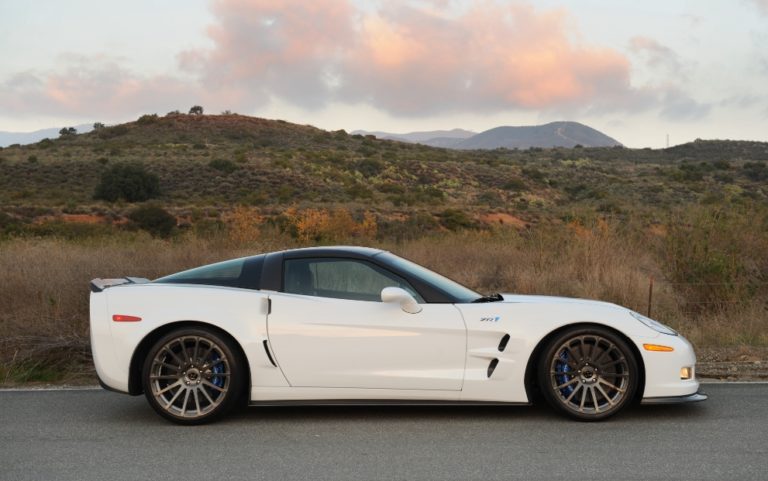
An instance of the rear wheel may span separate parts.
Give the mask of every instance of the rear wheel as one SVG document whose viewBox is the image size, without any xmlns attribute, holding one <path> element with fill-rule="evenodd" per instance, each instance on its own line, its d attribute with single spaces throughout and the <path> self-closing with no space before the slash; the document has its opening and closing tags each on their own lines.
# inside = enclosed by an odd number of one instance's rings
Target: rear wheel
<svg viewBox="0 0 768 481">
<path fill-rule="evenodd" d="M 150 405 L 163 417 L 180 424 L 199 424 L 216 419 L 231 409 L 237 402 L 243 390 L 244 363 L 228 339 L 211 330 L 203 328 L 183 328 L 171 332 L 157 341 L 150 350 L 145 360 L 142 375 L 143 388 Z"/>
<path fill-rule="evenodd" d="M 637 360 L 626 342 L 609 329 L 598 327 L 572 328 L 555 337 L 544 349 L 538 363 L 538 380 L 544 397 L 549 404 L 558 411 L 570 417 L 580 420 L 589 421 L 605 419 L 621 411 L 634 397 L 639 380 Z"/>
</svg>

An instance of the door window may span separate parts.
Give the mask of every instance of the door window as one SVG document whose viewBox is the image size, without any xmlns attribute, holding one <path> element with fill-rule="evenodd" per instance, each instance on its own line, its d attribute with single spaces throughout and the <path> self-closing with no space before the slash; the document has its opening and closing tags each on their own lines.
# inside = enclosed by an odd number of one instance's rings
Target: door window
<svg viewBox="0 0 768 481">
<path fill-rule="evenodd" d="M 381 301 L 381 291 L 386 287 L 399 287 L 411 293 L 418 302 L 424 302 L 422 298 L 407 281 L 396 275 L 367 261 L 351 259 L 294 259 L 286 260 L 284 264 L 284 292 L 304 295 L 364 301 Z"/>
</svg>

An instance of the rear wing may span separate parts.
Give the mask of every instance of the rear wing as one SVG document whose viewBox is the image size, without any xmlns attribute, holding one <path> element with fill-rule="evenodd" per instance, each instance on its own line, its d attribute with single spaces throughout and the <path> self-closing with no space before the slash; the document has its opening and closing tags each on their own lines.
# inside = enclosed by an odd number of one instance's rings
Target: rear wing
<svg viewBox="0 0 768 481">
<path fill-rule="evenodd" d="M 105 289 L 116 286 L 130 284 L 141 284 L 150 282 L 150 279 L 135 277 L 124 277 L 120 278 L 106 278 L 108 279 L 97 278 L 90 281 L 90 291 L 96 293 L 101 292 Z"/>
</svg>

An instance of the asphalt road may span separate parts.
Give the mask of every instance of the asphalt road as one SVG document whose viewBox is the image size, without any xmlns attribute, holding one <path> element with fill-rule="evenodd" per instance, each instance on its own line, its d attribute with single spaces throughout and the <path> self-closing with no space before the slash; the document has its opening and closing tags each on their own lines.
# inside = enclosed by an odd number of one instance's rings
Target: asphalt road
<svg viewBox="0 0 768 481">
<path fill-rule="evenodd" d="M 711 398 L 704 403 L 675 406 L 639 406 L 613 420 L 601 423 L 579 423 L 557 417 L 542 407 L 267 407 L 245 409 L 218 423 L 199 427 L 177 427 L 157 417 L 142 397 L 130 397 L 100 390 L 27 392 L 0 391 L 0 480 L 194 480 L 261 479 L 362 480 L 367 479 L 434 480 L 588 480 L 675 480 L 764 480 L 768 478 L 768 384 L 722 384 L 704 386 Z"/>
</svg>

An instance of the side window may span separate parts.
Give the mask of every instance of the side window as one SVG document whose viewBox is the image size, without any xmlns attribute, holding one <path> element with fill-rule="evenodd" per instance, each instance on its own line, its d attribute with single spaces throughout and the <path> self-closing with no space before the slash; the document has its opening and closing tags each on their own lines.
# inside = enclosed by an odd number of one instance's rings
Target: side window
<svg viewBox="0 0 768 481">
<path fill-rule="evenodd" d="M 259 289 L 259 284 L 263 263 L 264 255 L 247 258 L 241 258 L 204 266 L 173 274 L 153 281 L 157 283 L 197 284 L 216 286 L 237 287 L 252 289 Z"/>
<path fill-rule="evenodd" d="M 381 302 L 381 291 L 386 287 L 400 287 L 411 293 L 418 302 L 424 302 L 422 298 L 407 281 L 388 271 L 366 261 L 349 259 L 291 259 L 284 262 L 284 291 L 288 293 L 343 299 Z"/>
</svg>

